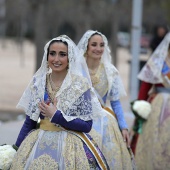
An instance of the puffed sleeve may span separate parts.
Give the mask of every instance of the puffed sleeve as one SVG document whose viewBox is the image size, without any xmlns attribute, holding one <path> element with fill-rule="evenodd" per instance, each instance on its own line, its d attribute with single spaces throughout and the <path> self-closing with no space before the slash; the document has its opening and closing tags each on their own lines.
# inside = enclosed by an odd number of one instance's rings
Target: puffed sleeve
<svg viewBox="0 0 170 170">
<path fill-rule="evenodd" d="M 89 133 L 92 127 L 92 120 L 90 120 L 86 121 L 81 119 L 81 115 L 90 115 L 92 112 L 92 106 L 90 101 L 91 99 L 90 94 L 90 90 L 88 90 L 76 101 L 73 105 L 73 106 L 68 112 L 70 111 L 70 115 L 74 117 L 75 115 L 73 114 L 77 112 L 80 116 L 78 119 L 78 117 L 70 121 L 67 121 L 64 117 L 60 110 L 57 110 L 53 117 L 52 116 L 51 122 L 57 124 L 58 124 L 67 129 L 81 132 Z M 88 101 L 88 105 L 87 106 L 86 101 Z M 83 96 L 83 100 L 81 100 L 82 98 Z"/>
<path fill-rule="evenodd" d="M 149 90 L 151 89 L 152 85 L 153 84 L 142 81 L 141 84 L 138 96 L 138 100 L 147 100 L 149 95 L 148 94 Z"/>
<path fill-rule="evenodd" d="M 17 140 L 15 144 L 18 148 L 22 142 L 29 133 L 31 131 L 34 129 L 36 129 L 37 122 L 32 120 L 27 114 L 26 117 L 26 118 L 22 127 L 18 136 Z"/>
<path fill-rule="evenodd" d="M 58 124 L 67 129 L 76 131 L 83 132 L 87 133 L 90 132 L 90 131 L 92 127 L 92 120 L 86 121 L 82 120 L 78 118 L 75 119 L 71 121 L 67 122 L 65 118 L 64 118 L 62 114 L 58 109 L 52 118 L 51 121 L 51 122 L 57 124 Z"/>
<path fill-rule="evenodd" d="M 128 126 L 124 117 L 123 109 L 119 100 L 115 100 L 117 101 L 110 101 L 112 109 L 116 115 L 119 127 L 121 130 L 126 129 L 128 129 Z"/>
</svg>

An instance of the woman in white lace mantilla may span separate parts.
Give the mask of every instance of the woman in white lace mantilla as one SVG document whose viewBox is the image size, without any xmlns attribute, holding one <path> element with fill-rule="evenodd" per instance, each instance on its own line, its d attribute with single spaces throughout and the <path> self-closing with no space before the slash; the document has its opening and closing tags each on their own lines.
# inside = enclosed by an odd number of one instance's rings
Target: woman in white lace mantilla
<svg viewBox="0 0 170 170">
<path fill-rule="evenodd" d="M 108 44 L 107 38 L 101 33 L 97 31 L 88 30 L 82 37 L 78 44 L 78 47 L 84 56 L 86 61 L 93 86 L 103 109 L 102 111 L 103 116 L 99 117 L 97 121 L 93 121 L 93 128 L 90 133 L 95 139 L 98 143 L 100 147 L 106 158 L 109 165 L 113 169 L 133 169 L 133 165 L 131 161 L 131 155 L 130 155 L 127 147 L 130 145 L 129 140 L 128 128 L 126 122 L 124 118 L 122 107 L 120 103 L 120 97 L 126 94 L 120 77 L 118 72 L 116 68 L 112 65 L 111 60 L 110 50 Z M 112 109 L 106 107 L 106 101 L 109 100 L 111 105 Z M 98 135 L 97 137 L 96 132 Z"/>
<path fill-rule="evenodd" d="M 45 46 L 44 50 L 44 54 L 41 66 L 34 75 L 30 83 L 23 94 L 17 106 L 25 110 L 26 115 L 26 119 L 17 139 L 16 144 L 19 148 L 11 166 L 12 170 L 31 169 L 66 170 L 94 169 L 98 170 L 101 169 L 107 170 L 109 168 L 103 155 L 98 147 L 93 140 L 90 135 L 86 134 L 91 130 L 92 124 L 92 120 L 95 116 L 93 114 L 93 110 L 98 112 L 97 107 L 98 103 L 95 103 L 96 99 L 89 82 L 89 79 L 83 68 L 84 67 L 80 57 L 79 50 L 77 50 L 76 46 L 70 38 L 65 35 L 63 35 L 49 41 Z M 40 128 L 36 129 L 37 122 L 39 118 L 41 119 L 40 124 Z"/>
<path fill-rule="evenodd" d="M 159 170 L 166 170 L 170 169 L 170 133 L 169 129 L 170 121 L 170 33 L 168 33 L 153 53 L 138 75 L 138 78 L 142 81 L 138 96 L 138 100 L 145 100 L 151 103 L 152 110 L 147 119 L 143 124 L 141 133 L 137 132 L 134 134 L 137 136 L 134 136 L 132 142 L 135 152 L 136 161 L 138 166 L 138 170 L 150 170 L 154 169 Z"/>
</svg>

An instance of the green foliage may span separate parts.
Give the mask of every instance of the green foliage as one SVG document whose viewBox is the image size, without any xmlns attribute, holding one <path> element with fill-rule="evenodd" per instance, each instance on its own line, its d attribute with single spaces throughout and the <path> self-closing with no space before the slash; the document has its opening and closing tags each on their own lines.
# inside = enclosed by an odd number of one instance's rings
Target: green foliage
<svg viewBox="0 0 170 170">
<path fill-rule="evenodd" d="M 18 148 L 16 145 L 12 145 L 12 146 L 17 152 Z"/>
<path fill-rule="evenodd" d="M 135 120 L 135 124 L 134 122 L 133 128 L 134 132 L 137 132 L 135 133 L 141 134 L 142 132 L 142 128 L 143 124 L 146 120 L 142 118 L 142 117 L 138 115 L 136 111 L 133 110 L 133 105 L 136 100 L 135 100 L 130 103 L 131 107 L 131 109 L 136 118 Z"/>
</svg>

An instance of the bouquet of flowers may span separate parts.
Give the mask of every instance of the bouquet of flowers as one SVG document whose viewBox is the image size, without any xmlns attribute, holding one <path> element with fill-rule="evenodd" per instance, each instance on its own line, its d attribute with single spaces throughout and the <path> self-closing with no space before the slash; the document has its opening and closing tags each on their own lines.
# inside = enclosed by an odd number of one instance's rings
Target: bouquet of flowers
<svg viewBox="0 0 170 170">
<path fill-rule="evenodd" d="M 151 106 L 149 102 L 142 100 L 137 100 L 133 102 L 131 102 L 132 110 L 136 117 L 138 117 L 142 119 L 147 120 L 148 117 L 151 111 Z"/>
<path fill-rule="evenodd" d="M 18 149 L 14 146 L 8 145 L 4 144 L 6 145 L 1 145 L 0 148 L 0 170 L 8 170 L 10 167 L 14 156 L 16 152 L 16 149 Z"/>
<path fill-rule="evenodd" d="M 132 102 L 131 103 L 131 109 L 134 114 L 136 117 L 135 124 L 133 128 L 134 130 L 135 131 L 139 133 L 142 133 L 142 129 L 143 121 L 144 123 L 147 119 L 150 113 L 152 108 L 151 109 L 151 104 L 149 102 L 142 100 L 136 100 Z"/>
</svg>

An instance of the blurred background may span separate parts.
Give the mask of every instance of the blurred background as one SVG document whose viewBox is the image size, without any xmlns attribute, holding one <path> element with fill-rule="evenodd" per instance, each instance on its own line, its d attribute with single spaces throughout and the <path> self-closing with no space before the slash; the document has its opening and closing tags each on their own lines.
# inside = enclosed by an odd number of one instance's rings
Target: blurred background
<svg viewBox="0 0 170 170">
<path fill-rule="evenodd" d="M 133 68 L 132 46 L 133 18 L 135 14 L 133 11 L 133 3 L 140 0 L 16 0 L 0 0 L 0 125 L 1 129 L 0 134 L 0 145 L 2 142 L 2 135 L 7 129 L 11 130 L 12 124 L 10 127 L 7 122 L 15 121 L 22 121 L 25 115 L 22 110 L 16 109 L 16 105 L 26 87 L 35 71 L 40 67 L 43 54 L 44 46 L 48 40 L 53 38 L 61 34 L 66 34 L 77 43 L 85 32 L 89 29 L 97 30 L 105 34 L 108 39 L 113 58 L 112 59 L 114 65 L 118 68 L 127 92 L 127 96 L 122 99 L 122 104 L 125 111 L 125 115 L 129 125 L 131 126 L 133 119 L 129 106 L 131 91 L 130 84 L 133 84 L 131 76 L 131 68 Z M 138 45 L 139 43 L 139 50 L 137 58 L 139 65 L 136 69 L 139 71 L 152 53 L 153 49 L 151 44 L 156 35 L 157 26 L 161 26 L 168 30 L 170 23 L 170 0 L 142 0 L 139 1 L 143 3 L 138 7 L 141 11 L 142 16 L 139 31 L 140 38 L 135 40 Z M 133 80 L 137 81 L 136 75 Z M 19 123 L 16 124 L 12 122 L 15 127 Z"/>
</svg>

